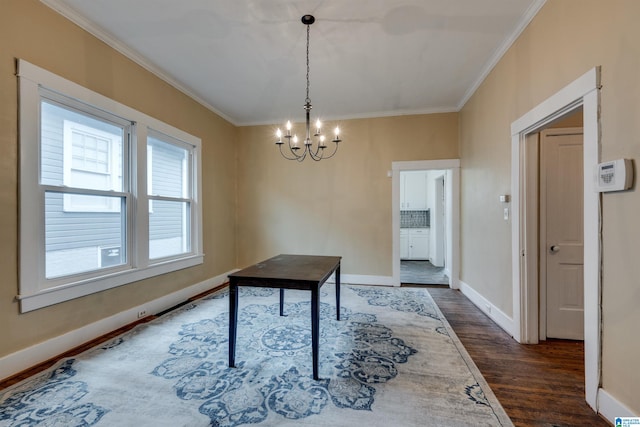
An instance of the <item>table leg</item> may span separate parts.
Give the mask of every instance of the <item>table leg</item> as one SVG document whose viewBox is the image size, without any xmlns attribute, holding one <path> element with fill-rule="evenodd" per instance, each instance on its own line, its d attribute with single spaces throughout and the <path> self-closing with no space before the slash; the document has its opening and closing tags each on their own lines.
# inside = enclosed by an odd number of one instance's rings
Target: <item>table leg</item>
<svg viewBox="0 0 640 427">
<path fill-rule="evenodd" d="M 232 279 L 230 283 L 229 290 L 229 367 L 235 367 L 235 351 L 236 343 L 237 321 L 238 295 L 238 287 Z"/>
<path fill-rule="evenodd" d="M 319 380 L 318 371 L 319 326 L 319 283 L 311 289 L 311 313 L 312 347 L 313 380 Z"/>
<path fill-rule="evenodd" d="M 339 322 L 340 318 L 340 273 L 341 269 L 340 268 L 340 264 L 338 264 L 338 266 L 335 272 L 335 277 L 336 299 L 337 319 Z"/>
<path fill-rule="evenodd" d="M 283 305 L 284 307 L 284 289 L 282 288 L 280 288 L 280 316 L 284 316 Z"/>
</svg>

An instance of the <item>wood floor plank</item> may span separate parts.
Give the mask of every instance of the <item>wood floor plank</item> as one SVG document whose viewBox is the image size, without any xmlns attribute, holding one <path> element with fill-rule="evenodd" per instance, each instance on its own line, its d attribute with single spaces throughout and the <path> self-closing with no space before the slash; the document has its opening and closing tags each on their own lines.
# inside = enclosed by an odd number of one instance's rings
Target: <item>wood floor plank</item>
<svg viewBox="0 0 640 427">
<path fill-rule="evenodd" d="M 548 340 L 536 345 L 521 345 L 499 327 L 460 292 L 447 287 L 437 286 L 427 288 L 441 310 L 509 416 L 516 426 L 611 426 L 608 422 L 595 413 L 586 403 L 584 384 L 584 342 L 561 340 Z"/>
</svg>

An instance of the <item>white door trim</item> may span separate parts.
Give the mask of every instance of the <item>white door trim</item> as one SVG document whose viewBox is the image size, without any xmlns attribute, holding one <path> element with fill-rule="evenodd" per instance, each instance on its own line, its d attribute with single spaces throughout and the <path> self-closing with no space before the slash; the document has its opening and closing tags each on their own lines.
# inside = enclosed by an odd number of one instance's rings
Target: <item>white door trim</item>
<svg viewBox="0 0 640 427">
<path fill-rule="evenodd" d="M 447 212 L 446 205 L 446 196 L 445 185 L 447 181 L 445 173 L 437 177 L 433 180 L 435 193 L 434 198 L 433 211 L 431 214 L 431 225 L 435 224 L 435 227 L 432 226 L 431 239 L 430 243 L 431 245 L 429 257 L 433 264 L 437 266 L 444 266 L 446 271 L 448 271 L 448 265 L 446 265 L 446 256 L 444 252 L 446 251 L 446 238 L 445 233 L 447 228 L 446 223 L 446 218 L 443 219 L 443 215 Z"/>
<path fill-rule="evenodd" d="M 446 193 L 447 212 L 451 212 L 451 226 L 446 228 L 446 238 L 449 243 L 446 250 L 446 263 L 449 273 L 449 286 L 453 289 L 459 289 L 459 252 L 460 208 L 460 159 L 446 159 L 444 160 L 402 161 L 392 162 L 392 264 L 393 286 L 400 286 L 400 239 L 399 235 L 400 229 L 400 171 L 423 170 L 448 170 L 447 178 Z"/>
<path fill-rule="evenodd" d="M 600 201 L 599 194 L 595 191 L 592 173 L 599 160 L 600 134 L 599 108 L 600 102 L 600 67 L 595 67 L 537 106 L 512 123 L 511 127 L 512 141 L 512 193 L 513 197 L 512 248 L 512 266 L 514 338 L 520 343 L 536 343 L 538 338 L 538 323 L 531 321 L 530 311 L 537 307 L 537 301 L 531 301 L 532 288 L 537 286 L 537 280 L 533 284 L 531 273 L 536 268 L 533 263 L 537 260 L 538 254 L 525 251 L 526 245 L 525 215 L 526 209 L 526 195 L 521 193 L 525 177 L 521 154 L 525 151 L 526 136 L 540 130 L 556 119 L 583 105 L 584 139 L 584 288 L 585 340 L 585 391 L 587 403 L 597 412 L 597 398 L 600 381 L 600 356 L 601 346 L 600 329 L 601 309 L 600 288 Z"/>
</svg>

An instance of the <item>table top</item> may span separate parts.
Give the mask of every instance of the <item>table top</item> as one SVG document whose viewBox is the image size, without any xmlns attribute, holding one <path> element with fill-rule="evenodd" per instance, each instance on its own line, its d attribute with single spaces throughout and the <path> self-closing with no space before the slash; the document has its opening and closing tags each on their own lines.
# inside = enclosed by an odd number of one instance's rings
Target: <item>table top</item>
<svg viewBox="0 0 640 427">
<path fill-rule="evenodd" d="M 236 272 L 229 275 L 230 278 L 241 278 L 286 280 L 312 282 L 320 282 L 326 280 L 336 269 L 339 265 L 341 260 L 340 256 L 286 255 L 288 254 L 281 254 Z"/>
</svg>

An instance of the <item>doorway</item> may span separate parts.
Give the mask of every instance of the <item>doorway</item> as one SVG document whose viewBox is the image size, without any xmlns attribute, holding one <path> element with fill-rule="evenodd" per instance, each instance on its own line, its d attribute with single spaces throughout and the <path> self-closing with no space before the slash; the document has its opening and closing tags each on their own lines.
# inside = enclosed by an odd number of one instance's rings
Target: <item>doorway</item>
<svg viewBox="0 0 640 427">
<path fill-rule="evenodd" d="M 412 171 L 400 171 L 400 280 L 403 285 L 449 285 L 449 280 L 445 267 L 445 260 L 444 251 L 446 236 L 444 232 L 446 217 L 446 197 L 444 189 L 447 174 L 447 170 L 410 170 Z"/>
<path fill-rule="evenodd" d="M 583 180 L 584 298 L 585 396 L 586 402 L 597 412 L 600 380 L 601 334 L 601 307 L 600 202 L 600 197 L 596 191 L 592 173 L 599 160 L 600 128 L 600 67 L 595 67 L 522 116 L 511 124 L 512 144 L 512 185 L 513 217 L 512 228 L 513 338 L 522 343 L 537 344 L 539 339 L 539 313 L 538 309 L 539 293 L 538 279 L 539 251 L 537 216 L 537 197 L 532 197 L 531 191 L 538 185 L 532 179 L 529 157 L 532 151 L 532 136 L 555 121 L 582 107 L 584 137 L 583 142 Z"/>
<path fill-rule="evenodd" d="M 418 270 L 418 274 L 427 267 L 435 267 L 440 278 L 439 284 L 448 285 L 454 289 L 458 289 L 459 183 L 459 173 L 460 163 L 458 159 L 445 160 L 393 162 L 391 174 L 392 178 L 392 214 L 393 246 L 392 250 L 393 264 L 393 282 L 397 287 L 402 283 L 401 276 L 402 267 L 401 258 L 412 258 L 412 254 L 407 254 L 408 227 L 401 227 L 402 221 L 411 220 L 410 215 L 403 213 L 403 195 L 407 181 L 403 173 L 409 174 L 420 171 L 423 175 L 427 188 L 425 208 L 428 212 L 428 221 L 427 238 L 415 235 L 419 260 L 410 260 Z M 405 271 L 410 263 L 404 262 Z M 419 264 L 429 263 L 429 266 Z"/>
</svg>

